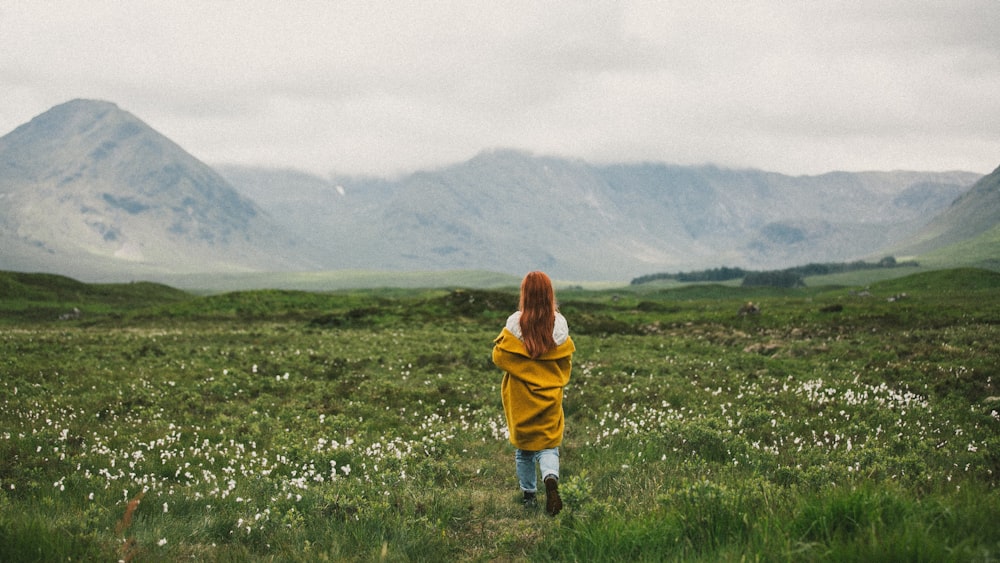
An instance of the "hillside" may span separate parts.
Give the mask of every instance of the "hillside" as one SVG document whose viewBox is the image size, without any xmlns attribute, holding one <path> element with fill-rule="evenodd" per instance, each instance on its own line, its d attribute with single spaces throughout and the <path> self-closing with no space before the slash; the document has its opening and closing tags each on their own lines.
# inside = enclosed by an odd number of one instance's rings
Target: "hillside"
<svg viewBox="0 0 1000 563">
<path fill-rule="evenodd" d="M 363 269 L 486 269 L 516 274 L 530 268 L 543 268 L 564 279 L 623 279 L 656 271 L 695 269 L 725 265 L 762 269 L 784 267 L 810 262 L 853 260 L 873 254 L 919 230 L 933 216 L 966 190 L 980 176 L 968 173 L 868 172 L 795 177 L 755 170 L 731 170 L 710 166 L 675 166 L 659 163 L 594 166 L 584 162 L 500 150 L 482 153 L 471 160 L 435 170 L 424 171 L 394 180 L 314 177 L 293 171 L 224 167 L 219 171 L 237 188 L 311 243 L 321 246 L 351 239 L 349 247 L 330 248 L 330 255 L 341 267 Z"/>
<path fill-rule="evenodd" d="M 233 189 L 221 176 L 134 116 L 111 103 L 87 100 L 76 100 L 54 107 L 0 139 L 0 233 L 5 249 L 0 267 L 55 272 L 91 279 L 120 279 L 124 276 L 183 271 L 243 271 L 269 267 L 300 268 L 308 262 L 295 256 L 293 241 L 256 204 Z"/>
<path fill-rule="evenodd" d="M 982 178 L 910 239 L 892 250 L 900 254 L 920 256 L 922 260 L 935 264 L 952 265 L 959 261 L 966 264 L 978 264 L 1000 268 L 1000 167 L 991 174 Z"/>
<path fill-rule="evenodd" d="M 118 284 L 90 284 L 60 275 L 0 271 L 0 318 L 5 323 L 14 323 L 25 320 L 44 321 L 88 319 L 94 313 L 115 313 L 190 300 L 192 295 L 178 289 L 160 284 L 145 282 Z"/>
<path fill-rule="evenodd" d="M 327 271 L 384 272 L 429 272 L 482 271 L 516 277 L 531 269 L 544 269 L 562 281 L 625 281 L 644 274 L 729 266 L 757 270 L 868 258 L 904 243 L 981 177 L 969 172 L 836 172 L 815 176 L 790 176 L 764 171 L 647 163 L 596 166 L 583 161 L 533 155 L 513 150 L 489 150 L 467 161 L 398 178 L 322 178 L 296 171 L 227 166 L 214 170 L 128 112 L 107 101 L 75 100 L 56 106 L 0 139 L 0 269 L 57 273 L 91 281 L 165 280 L 185 277 Z M 996 216 L 975 191 L 946 224 L 995 223 Z M 953 242 L 988 232 L 947 229 L 929 239 Z"/>
</svg>

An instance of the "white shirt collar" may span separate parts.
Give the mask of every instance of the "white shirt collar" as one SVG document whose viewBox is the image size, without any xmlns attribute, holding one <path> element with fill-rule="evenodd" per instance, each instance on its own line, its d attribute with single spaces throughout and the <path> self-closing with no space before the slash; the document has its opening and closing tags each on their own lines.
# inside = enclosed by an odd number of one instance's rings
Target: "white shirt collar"
<svg viewBox="0 0 1000 563">
<path fill-rule="evenodd" d="M 561 345 L 567 341 L 569 334 L 568 323 L 564 316 L 560 313 L 556 311 L 555 321 L 553 329 L 553 337 L 557 345 Z M 517 311 L 508 317 L 506 324 L 506 328 L 519 339 L 523 341 L 520 323 L 521 312 Z"/>
</svg>

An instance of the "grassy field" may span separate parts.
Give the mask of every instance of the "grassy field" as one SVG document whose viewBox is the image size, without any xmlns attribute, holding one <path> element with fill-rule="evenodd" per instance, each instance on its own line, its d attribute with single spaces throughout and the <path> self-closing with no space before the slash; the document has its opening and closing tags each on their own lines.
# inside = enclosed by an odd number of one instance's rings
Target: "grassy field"
<svg viewBox="0 0 1000 563">
<path fill-rule="evenodd" d="M 336 291 L 363 288 L 412 288 L 447 287 L 469 287 L 490 289 L 500 287 L 517 287 L 521 281 L 518 277 L 492 272 L 471 270 L 402 272 L 394 271 L 372 271 L 337 270 L 333 271 L 298 272 L 253 272 L 226 274 L 198 274 L 163 276 L 162 281 L 168 285 L 201 294 L 276 288 L 305 291 Z"/>
<path fill-rule="evenodd" d="M 246 291 L 198 297 L 156 284 L 91 286 L 52 276 L 0 274 L 0 561 L 247 561 L 557 561 L 992 561 L 1000 558 L 1000 273 L 981 270 L 946 270 L 875 282 L 866 287 L 812 287 L 794 290 L 752 289 L 718 285 L 608 290 L 562 290 L 558 295 L 578 348 L 566 397 L 567 433 L 562 454 L 563 512 L 555 518 L 521 507 L 499 396 L 500 373 L 490 363 L 491 342 L 518 301 L 515 290 Z M 736 309 L 749 299 L 761 305 L 761 314 L 741 318 Z"/>
</svg>

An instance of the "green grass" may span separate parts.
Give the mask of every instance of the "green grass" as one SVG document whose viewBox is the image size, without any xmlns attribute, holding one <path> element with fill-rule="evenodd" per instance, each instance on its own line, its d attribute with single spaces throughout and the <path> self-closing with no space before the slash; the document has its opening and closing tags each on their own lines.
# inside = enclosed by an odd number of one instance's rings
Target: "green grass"
<svg viewBox="0 0 1000 563">
<path fill-rule="evenodd" d="M 1000 273 L 981 270 L 945 270 L 853 287 L 754 290 L 722 285 L 558 292 L 578 348 L 566 397 L 567 433 L 562 455 L 564 511 L 556 518 L 521 508 L 499 398 L 500 375 L 489 359 L 491 342 L 517 301 L 516 290 L 381 289 L 321 293 L 281 290 L 245 291 L 198 297 L 158 285 L 91 286 L 56 277 L 0 276 L 5 316 L 0 329 L 0 560 L 401 561 L 453 560 L 720 561 L 985 561 L 1000 558 L 1000 389 Z M 72 305 L 85 310 L 82 318 L 60 321 L 50 315 Z M 761 314 L 742 318 L 735 313 L 746 300 L 761 304 Z"/>
<path fill-rule="evenodd" d="M 995 226 L 977 236 L 928 252 L 920 257 L 922 263 L 940 268 L 957 267 L 961 265 L 974 264 L 984 268 L 1000 269 L 1000 256 L 997 251 L 1000 247 L 1000 226 Z"/>
<path fill-rule="evenodd" d="M 915 274 L 940 269 L 921 265 L 916 267 L 908 266 L 904 267 L 861 270 L 820 276 L 810 276 L 804 279 L 806 285 L 812 287 L 836 286 L 851 287 L 863 287 L 886 280 L 909 277 Z"/>
<path fill-rule="evenodd" d="M 337 270 L 333 271 L 299 272 L 256 272 L 225 274 L 198 274 L 163 276 L 162 281 L 176 287 L 199 293 L 213 293 L 278 288 L 307 291 L 332 291 L 361 288 L 388 288 L 469 287 L 480 288 L 517 287 L 521 280 L 514 276 L 494 272 L 467 270 L 445 271 L 417 271 L 413 272 Z"/>
<path fill-rule="evenodd" d="M 145 282 L 122 284 L 87 284 L 62 276 L 51 274 L 0 272 L 0 325 L 13 322 L 54 320 L 65 314 L 72 312 L 74 308 L 102 315 L 114 314 L 119 315 L 126 311 L 148 307 L 152 304 L 174 303 L 191 299 L 191 295 L 180 290 L 160 284 Z"/>
</svg>

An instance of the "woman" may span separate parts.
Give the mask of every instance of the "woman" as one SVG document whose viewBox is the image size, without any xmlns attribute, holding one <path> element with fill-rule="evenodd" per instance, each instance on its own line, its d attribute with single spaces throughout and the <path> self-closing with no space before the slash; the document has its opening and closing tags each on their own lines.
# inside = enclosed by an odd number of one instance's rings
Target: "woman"
<svg viewBox="0 0 1000 563">
<path fill-rule="evenodd" d="M 562 406 L 563 389 L 570 379 L 572 355 L 575 350 L 565 318 L 558 312 L 551 280 L 542 271 L 528 273 L 521 284 L 519 310 L 508 318 L 506 325 L 494 342 L 492 357 L 494 364 L 504 371 L 501 393 L 511 443 L 517 448 L 515 455 L 516 471 L 523 497 L 522 502 L 527 507 L 536 506 L 537 479 L 536 464 L 540 470 L 546 490 L 546 511 L 553 516 L 563 508 L 558 492 L 559 466 L 559 447 L 563 439 L 564 417 Z"/>
</svg>

